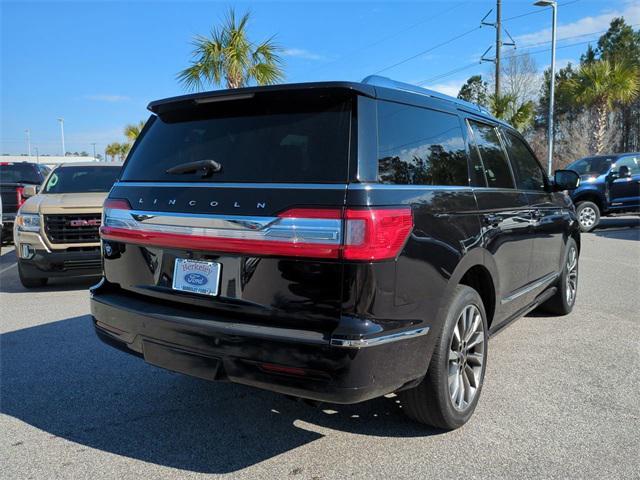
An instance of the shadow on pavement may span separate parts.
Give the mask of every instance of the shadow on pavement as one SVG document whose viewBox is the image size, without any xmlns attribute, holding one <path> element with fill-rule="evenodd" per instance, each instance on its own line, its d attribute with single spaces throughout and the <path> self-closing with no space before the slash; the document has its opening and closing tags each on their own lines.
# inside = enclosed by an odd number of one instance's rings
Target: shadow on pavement
<svg viewBox="0 0 640 480">
<path fill-rule="evenodd" d="M 282 396 L 233 384 L 208 382 L 176 374 L 147 365 L 142 360 L 114 350 L 102 344 L 95 338 L 90 316 L 82 316 L 2 334 L 0 351 L 2 366 L 1 411 L 50 434 L 93 448 L 161 465 L 203 473 L 228 473 L 250 466 L 324 437 L 321 433 L 306 429 L 302 421 L 315 426 L 373 436 L 409 437 L 433 435 L 440 432 L 412 423 L 404 417 L 396 398 L 382 398 L 352 406 L 323 406 L 324 410 L 288 400 Z M 12 446 L 19 455 L 20 442 L 13 442 Z"/>
<path fill-rule="evenodd" d="M 46 286 L 29 289 L 23 287 L 19 280 L 15 254 L 15 250 L 4 252 L 0 258 L 0 288 L 0 292 L 5 293 L 38 293 L 58 291 L 62 291 L 85 290 L 99 281 L 99 276 L 92 277 L 64 278 L 51 278 Z"/>
<path fill-rule="evenodd" d="M 602 218 L 598 226 L 591 233 L 599 237 L 612 238 L 610 239 L 633 240 L 640 241 L 640 218 L 626 217 L 627 218 L 614 217 L 612 218 Z M 586 236 L 590 234 L 582 234 Z"/>
<path fill-rule="evenodd" d="M 9 272 L 5 272 L 0 280 L 0 292 L 5 293 L 19 293 L 23 294 L 63 291 L 86 290 L 99 281 L 100 277 L 58 278 L 51 278 L 46 286 L 27 289 L 21 285 L 17 273 L 17 267 L 12 270 L 15 275 L 7 276 Z"/>
</svg>

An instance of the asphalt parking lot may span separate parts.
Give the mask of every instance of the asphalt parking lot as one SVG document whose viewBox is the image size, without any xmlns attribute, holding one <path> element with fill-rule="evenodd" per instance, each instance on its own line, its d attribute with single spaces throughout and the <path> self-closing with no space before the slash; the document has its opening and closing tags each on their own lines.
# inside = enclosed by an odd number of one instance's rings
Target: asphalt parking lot
<svg viewBox="0 0 640 480">
<path fill-rule="evenodd" d="M 100 344 L 91 330 L 86 289 L 93 281 L 66 283 L 57 281 L 45 288 L 27 291 L 18 282 L 14 251 L 4 248 L 0 263 L 0 407 L 0 477 L 9 479 L 92 478 L 199 478 L 204 475 L 243 478 L 341 479 L 348 478 L 640 478 L 638 463 L 640 446 L 640 222 L 639 218 L 604 219 L 601 228 L 583 236 L 577 306 L 570 316 L 559 318 L 533 314 L 520 320 L 492 339 L 483 396 L 472 422 L 455 432 L 443 433 L 414 424 L 404 418 L 397 398 L 382 398 L 357 405 L 312 407 L 270 393 L 232 384 L 210 383 L 158 369 Z"/>
</svg>

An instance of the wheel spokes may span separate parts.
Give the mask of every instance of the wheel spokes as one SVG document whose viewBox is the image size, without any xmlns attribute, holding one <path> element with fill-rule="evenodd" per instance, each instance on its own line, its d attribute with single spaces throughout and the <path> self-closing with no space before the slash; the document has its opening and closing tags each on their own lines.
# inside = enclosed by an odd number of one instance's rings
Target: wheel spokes
<svg viewBox="0 0 640 480">
<path fill-rule="evenodd" d="M 484 342 L 484 322 L 478 308 L 474 305 L 467 305 L 460 314 L 454 327 L 448 358 L 448 381 L 450 397 L 454 407 L 459 410 L 463 410 L 471 404 L 481 383 L 485 355 Z"/>
</svg>

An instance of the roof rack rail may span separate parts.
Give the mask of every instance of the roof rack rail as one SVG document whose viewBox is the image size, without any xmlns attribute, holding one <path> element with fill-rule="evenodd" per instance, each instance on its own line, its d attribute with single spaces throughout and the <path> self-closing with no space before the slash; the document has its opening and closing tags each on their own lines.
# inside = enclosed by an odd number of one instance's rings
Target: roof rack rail
<svg viewBox="0 0 640 480">
<path fill-rule="evenodd" d="M 364 78 L 361 83 L 405 91 L 422 95 L 424 95 L 455 103 L 466 108 L 478 111 L 484 114 L 491 116 L 491 112 L 487 109 L 477 104 L 447 95 L 439 92 L 403 82 L 396 81 L 386 77 L 374 75 L 371 75 Z"/>
</svg>

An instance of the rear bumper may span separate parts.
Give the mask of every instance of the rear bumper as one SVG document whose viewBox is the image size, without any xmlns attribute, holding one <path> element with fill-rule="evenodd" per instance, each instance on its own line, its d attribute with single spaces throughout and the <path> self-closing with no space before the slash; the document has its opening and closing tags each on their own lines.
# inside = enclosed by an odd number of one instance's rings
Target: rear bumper
<svg viewBox="0 0 640 480">
<path fill-rule="evenodd" d="M 370 338 L 337 338 L 323 333 L 214 317 L 210 312 L 187 309 L 145 299 L 118 289 L 105 288 L 99 284 L 91 291 L 91 310 L 97 335 L 105 343 L 132 354 L 142 357 L 149 363 L 174 371 L 210 380 L 226 380 L 294 396 L 333 403 L 356 403 L 396 391 L 424 375 L 427 366 L 430 337 L 427 326 L 386 333 Z"/>
</svg>

